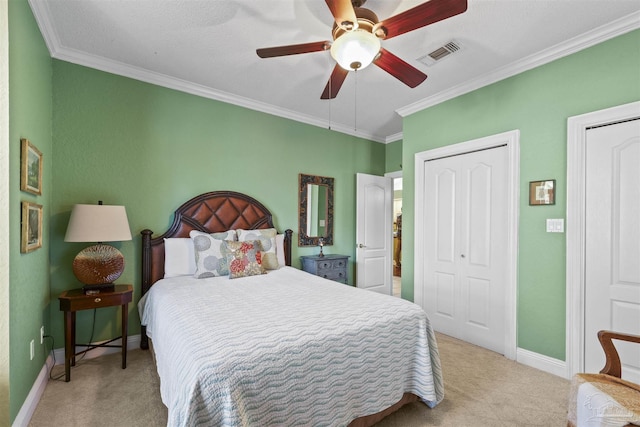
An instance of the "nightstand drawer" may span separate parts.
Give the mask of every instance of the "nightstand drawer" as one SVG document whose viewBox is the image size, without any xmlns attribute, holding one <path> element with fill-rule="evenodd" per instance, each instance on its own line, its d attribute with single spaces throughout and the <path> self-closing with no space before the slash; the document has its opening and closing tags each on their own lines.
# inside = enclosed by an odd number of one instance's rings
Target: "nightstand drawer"
<svg viewBox="0 0 640 427">
<path fill-rule="evenodd" d="M 69 300 L 69 307 L 65 310 L 75 311 L 89 309 L 106 307 L 120 305 L 130 302 L 130 298 L 128 301 L 123 301 L 122 295 L 117 295 L 100 294 L 79 300 Z M 61 309 L 63 304 L 61 303 Z"/>
<path fill-rule="evenodd" d="M 319 269 L 317 273 L 318 276 L 332 280 L 338 281 L 347 283 L 346 282 L 346 269 L 338 270 L 325 270 Z"/>
<path fill-rule="evenodd" d="M 345 269 L 347 265 L 347 257 L 335 260 L 319 261 L 317 265 L 318 272 L 323 271 L 337 269 Z"/>
</svg>

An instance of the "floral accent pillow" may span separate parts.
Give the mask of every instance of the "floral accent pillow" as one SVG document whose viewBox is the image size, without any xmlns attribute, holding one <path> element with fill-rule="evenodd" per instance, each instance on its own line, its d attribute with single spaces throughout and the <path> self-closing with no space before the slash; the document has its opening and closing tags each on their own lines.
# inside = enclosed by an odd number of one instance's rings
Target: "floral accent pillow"
<svg viewBox="0 0 640 427">
<path fill-rule="evenodd" d="M 253 241 L 257 240 L 260 241 L 262 254 L 262 266 L 268 270 L 274 270 L 280 268 L 276 250 L 276 238 L 277 232 L 275 228 L 271 228 L 267 229 L 244 230 L 240 229 L 236 230 L 238 238 L 238 241 Z"/>
<path fill-rule="evenodd" d="M 227 261 L 229 268 L 229 278 L 231 279 L 256 275 L 265 274 L 266 272 L 262 265 L 261 258 L 261 246 L 260 241 L 225 241 L 223 243 L 227 252 Z"/>
<path fill-rule="evenodd" d="M 195 254 L 196 270 L 193 277 L 200 279 L 210 277 L 224 276 L 229 274 L 227 256 L 228 252 L 226 246 L 222 246 L 224 241 L 235 240 L 236 232 L 232 230 L 225 232 L 208 234 L 200 231 L 192 230 L 189 235 L 193 241 Z"/>
</svg>

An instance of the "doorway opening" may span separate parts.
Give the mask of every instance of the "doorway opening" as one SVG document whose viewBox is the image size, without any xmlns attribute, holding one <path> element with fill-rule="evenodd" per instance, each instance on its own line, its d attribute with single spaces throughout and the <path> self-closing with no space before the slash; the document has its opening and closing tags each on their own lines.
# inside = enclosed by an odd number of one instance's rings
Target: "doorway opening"
<svg viewBox="0 0 640 427">
<path fill-rule="evenodd" d="M 394 194 L 393 199 L 393 254 L 392 260 L 393 282 L 393 296 L 397 297 L 401 297 L 401 285 L 402 253 L 402 177 L 395 177 L 393 180 L 393 190 Z"/>
</svg>

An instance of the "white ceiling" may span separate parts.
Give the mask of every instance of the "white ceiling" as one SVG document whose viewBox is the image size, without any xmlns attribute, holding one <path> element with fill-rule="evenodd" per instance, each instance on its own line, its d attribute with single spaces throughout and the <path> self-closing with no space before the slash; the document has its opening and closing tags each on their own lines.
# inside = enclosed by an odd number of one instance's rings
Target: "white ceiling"
<svg viewBox="0 0 640 427">
<path fill-rule="evenodd" d="M 401 138 L 403 116 L 614 37 L 640 27 L 640 0 L 470 0 L 465 13 L 385 41 L 383 47 L 428 75 L 427 80 L 413 90 L 374 65 L 350 75 L 334 100 L 321 100 L 320 96 L 335 64 L 328 51 L 274 58 L 260 59 L 254 51 L 258 48 L 330 40 L 333 17 L 323 0 L 29 0 L 52 57 L 156 84 L 381 142 L 390 142 Z M 374 11 L 381 20 L 420 4 L 425 0 L 368 0 L 364 6 Z M 462 45 L 461 50 L 432 66 L 423 65 L 416 59 L 453 40 Z"/>
</svg>

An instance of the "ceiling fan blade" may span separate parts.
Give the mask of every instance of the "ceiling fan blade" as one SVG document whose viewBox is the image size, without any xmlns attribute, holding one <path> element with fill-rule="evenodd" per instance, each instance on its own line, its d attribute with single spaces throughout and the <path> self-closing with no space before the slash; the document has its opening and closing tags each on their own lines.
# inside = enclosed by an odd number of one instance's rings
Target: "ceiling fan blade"
<svg viewBox="0 0 640 427">
<path fill-rule="evenodd" d="M 351 1 L 352 0 L 325 0 L 334 18 L 336 23 L 340 27 L 344 27 L 349 25 L 345 23 L 357 24 L 357 17 Z M 344 29 L 350 29 L 349 27 Z"/>
<path fill-rule="evenodd" d="M 406 33 L 425 26 L 448 18 L 467 11 L 467 0 L 431 0 L 413 8 L 382 21 L 375 27 L 381 29 L 387 39 Z"/>
<path fill-rule="evenodd" d="M 322 94 L 320 99 L 332 99 L 336 97 L 348 73 L 348 71 L 336 64 Z"/>
<path fill-rule="evenodd" d="M 373 63 L 385 71 L 412 88 L 416 87 L 424 81 L 427 77 L 427 75 L 391 53 L 383 48 L 381 48 L 378 58 L 373 61 Z"/>
<path fill-rule="evenodd" d="M 309 53 L 326 50 L 330 49 L 331 45 L 330 41 L 322 41 L 318 42 L 299 44 L 257 49 L 256 52 L 260 58 L 266 58 L 284 56 L 298 54 Z"/>
</svg>

